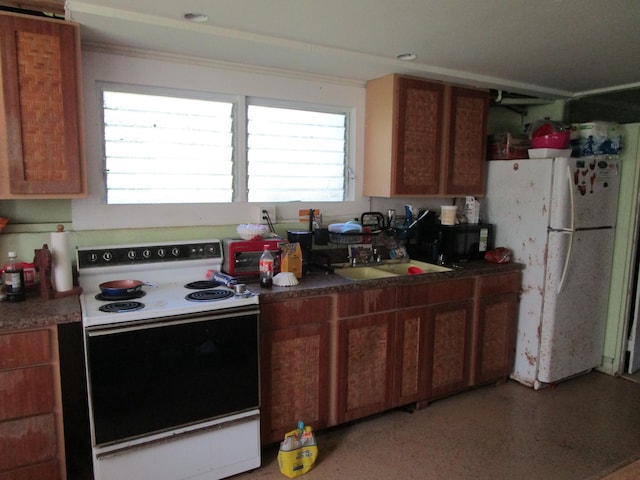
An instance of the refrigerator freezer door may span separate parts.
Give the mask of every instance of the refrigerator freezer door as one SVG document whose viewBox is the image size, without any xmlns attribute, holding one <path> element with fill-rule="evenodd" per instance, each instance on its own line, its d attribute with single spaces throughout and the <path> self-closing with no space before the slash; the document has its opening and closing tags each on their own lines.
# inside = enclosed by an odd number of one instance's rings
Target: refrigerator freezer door
<svg viewBox="0 0 640 480">
<path fill-rule="evenodd" d="M 618 160 L 592 157 L 582 158 L 558 158 L 554 159 L 553 178 L 553 190 L 550 215 L 550 229 L 583 229 L 614 226 L 616 217 L 619 185 L 619 175 Z M 571 217 L 574 211 L 576 216 Z"/>
<path fill-rule="evenodd" d="M 513 261 L 524 264 L 525 268 L 522 272 L 522 292 L 519 310 L 514 368 L 511 377 L 517 381 L 529 386 L 533 386 L 536 378 L 540 328 L 545 277 L 545 269 L 552 175 L 552 159 L 533 159 L 512 161 L 488 161 L 487 193 L 483 202 L 483 207 L 487 220 L 495 225 L 495 246 L 509 247 L 513 253 Z"/>
<path fill-rule="evenodd" d="M 567 232 L 550 232 L 548 245 L 546 283 L 544 294 L 537 384 L 555 382 L 589 370 L 601 364 L 603 351 L 614 235 L 614 228 L 577 231 L 573 233 L 573 244 L 563 287 L 561 293 L 557 293 L 561 275 L 564 269 L 569 244 L 571 237 Z"/>
</svg>

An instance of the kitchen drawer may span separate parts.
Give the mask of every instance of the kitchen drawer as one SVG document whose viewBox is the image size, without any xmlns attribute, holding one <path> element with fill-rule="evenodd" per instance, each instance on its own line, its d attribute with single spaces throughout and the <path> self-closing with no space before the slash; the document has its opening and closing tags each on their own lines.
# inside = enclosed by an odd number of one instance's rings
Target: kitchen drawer
<svg viewBox="0 0 640 480">
<path fill-rule="evenodd" d="M 54 386 L 53 373 L 51 364 L 41 366 L 4 371 L 0 371 L 0 420 L 3 420 L 50 412 L 54 410 L 54 400 L 53 396 Z"/>
<path fill-rule="evenodd" d="M 32 417 L 0 422 L 0 471 L 11 469 L 55 459 L 57 452 L 57 438 L 54 414 L 47 414 Z"/>
<path fill-rule="evenodd" d="M 322 322 L 327 322 L 330 320 L 332 300 L 331 296 L 324 296 L 320 297 L 309 297 L 284 301 L 278 301 L 271 303 L 260 303 L 260 326 L 261 330 L 272 330 Z"/>
<path fill-rule="evenodd" d="M 33 479 L 42 480 L 60 480 L 60 467 L 57 460 L 52 460 L 46 462 L 28 466 L 7 472 L 0 473 L 0 480 L 29 480 Z"/>
<path fill-rule="evenodd" d="M 441 282 L 436 282 L 414 285 L 398 289 L 398 308 L 403 308 L 452 302 L 454 301 L 468 299 L 474 297 L 474 287 L 475 280 L 472 278 L 464 278 L 466 279 L 452 280 Z"/>
<path fill-rule="evenodd" d="M 14 333 L 0 335 L 0 370 L 40 364 L 51 361 L 51 342 L 49 329 L 33 331 Z"/>
<path fill-rule="evenodd" d="M 520 276 L 520 272 L 513 272 L 507 274 L 486 276 L 478 278 L 478 296 L 480 297 L 497 295 L 505 293 L 519 292 L 521 279 Z"/>
<path fill-rule="evenodd" d="M 396 308 L 396 288 L 382 288 L 378 289 L 370 289 L 359 291 L 346 293 L 338 295 L 338 317 L 341 318 L 392 310 Z"/>
</svg>

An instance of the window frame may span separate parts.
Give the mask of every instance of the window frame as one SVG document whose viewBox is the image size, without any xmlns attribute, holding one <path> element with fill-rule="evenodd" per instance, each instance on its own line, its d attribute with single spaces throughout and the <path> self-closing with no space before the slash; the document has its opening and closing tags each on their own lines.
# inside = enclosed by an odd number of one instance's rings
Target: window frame
<svg viewBox="0 0 640 480">
<path fill-rule="evenodd" d="M 353 175 L 355 158 L 352 154 L 351 139 L 352 132 L 351 125 L 352 108 L 304 103 L 288 100 L 275 99 L 238 95 L 227 95 L 216 93 L 149 86 L 104 82 L 98 82 L 98 87 L 100 99 L 100 122 L 103 182 L 104 188 L 103 200 L 106 205 L 164 205 L 156 203 L 111 204 L 107 203 L 108 190 L 107 185 L 107 177 L 108 173 L 107 164 L 103 100 L 105 91 L 151 95 L 222 102 L 226 102 L 232 104 L 232 116 L 233 120 L 232 131 L 233 165 L 232 202 L 208 202 L 203 205 L 228 205 L 232 203 L 266 203 L 264 202 L 248 202 L 248 109 L 250 105 L 259 106 L 345 115 L 345 161 L 343 177 L 344 200 L 353 198 L 354 184 L 355 179 Z M 175 202 L 170 205 L 193 205 L 193 202 Z M 288 201 L 276 201 L 267 203 L 281 204 L 292 203 Z M 315 203 L 326 203 L 318 199 Z"/>
<path fill-rule="evenodd" d="M 364 159 L 364 120 L 366 92 L 364 82 L 309 74 L 299 74 L 215 61 L 211 62 L 150 52 L 114 51 L 87 47 L 83 52 L 83 101 L 88 192 L 86 199 L 71 199 L 71 215 L 74 231 L 130 229 L 134 239 L 143 233 L 137 233 L 140 228 L 159 228 L 168 239 L 185 236 L 202 235 L 198 229 L 171 230 L 170 227 L 223 227 L 214 229 L 214 237 L 236 237 L 235 227 L 238 223 L 259 222 L 259 207 L 268 206 L 277 208 L 277 224 L 298 225 L 298 210 L 314 207 L 321 208 L 326 222 L 349 220 L 372 208 L 372 198 L 362 196 L 362 173 L 358 173 L 362 167 Z M 315 105 L 332 106 L 344 109 L 350 113 L 348 170 L 350 186 L 343 202 L 288 202 L 252 203 L 234 200 L 233 204 L 203 204 L 109 205 L 105 203 L 104 163 L 103 159 L 101 97 L 98 86 L 102 83 L 161 93 L 184 91 L 191 95 L 195 90 L 214 99 L 227 98 L 253 98 L 266 99 L 277 104 L 283 102 L 305 108 Z M 241 174 L 236 181 L 242 182 L 245 176 Z"/>
<path fill-rule="evenodd" d="M 244 113 L 245 117 L 245 126 L 244 135 L 245 145 L 243 149 L 243 164 L 246 171 L 248 165 L 247 154 L 248 151 L 246 143 L 248 139 L 247 127 L 248 123 L 247 114 L 249 105 L 278 108 L 284 108 L 334 114 L 345 114 L 345 161 L 343 177 L 344 201 L 355 198 L 355 177 L 352 173 L 355 169 L 355 156 L 352 143 L 352 139 L 355 135 L 355 131 L 352 127 L 352 118 L 354 114 L 353 108 L 297 102 L 287 100 L 262 98 L 260 97 L 246 96 L 245 99 Z M 248 192 L 246 182 L 245 185 L 245 200 L 246 202 Z M 275 202 L 276 204 L 287 203 L 292 203 L 284 201 L 285 202 Z M 248 178 L 245 170 L 245 183 Z M 322 204 L 326 202 L 318 201 L 313 202 Z"/>
</svg>

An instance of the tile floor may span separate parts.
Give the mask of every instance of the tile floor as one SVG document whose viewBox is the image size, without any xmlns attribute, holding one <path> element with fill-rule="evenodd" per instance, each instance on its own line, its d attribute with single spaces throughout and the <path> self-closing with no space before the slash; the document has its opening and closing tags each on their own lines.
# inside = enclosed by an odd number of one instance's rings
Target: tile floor
<svg viewBox="0 0 640 480">
<path fill-rule="evenodd" d="M 319 459 L 313 470 L 301 477 L 307 480 L 380 480 L 403 479 L 437 480 L 444 479 L 593 480 L 600 479 L 640 458 L 640 383 L 593 372 L 539 391 L 511 382 L 498 386 L 488 386 L 434 402 L 426 408 L 412 413 L 402 410 L 395 410 L 364 420 L 318 433 Z M 277 445 L 264 449 L 262 468 L 235 476 L 232 480 L 265 480 L 286 478 L 279 471 L 276 460 Z"/>
</svg>

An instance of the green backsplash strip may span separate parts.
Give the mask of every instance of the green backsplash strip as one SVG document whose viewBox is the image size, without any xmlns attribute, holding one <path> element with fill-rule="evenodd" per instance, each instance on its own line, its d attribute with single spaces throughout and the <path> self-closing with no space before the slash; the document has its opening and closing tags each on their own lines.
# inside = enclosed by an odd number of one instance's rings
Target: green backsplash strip
<svg viewBox="0 0 640 480">
<path fill-rule="evenodd" d="M 238 238 L 236 231 L 237 225 L 153 228 L 135 229 L 91 230 L 73 231 L 71 223 L 61 223 L 69 233 L 72 247 L 81 246 L 99 246 L 170 241 L 234 238 Z M 9 251 L 16 251 L 20 260 L 29 262 L 33 260 L 34 250 L 42 248 L 43 244 L 50 244 L 50 233 L 56 231 L 57 224 L 52 223 L 9 225 L 0 235 L 0 259 L 4 259 Z M 306 229 L 300 223 L 293 224 L 280 224 L 275 226 L 277 233 L 286 238 L 286 230 L 291 229 Z"/>
</svg>

